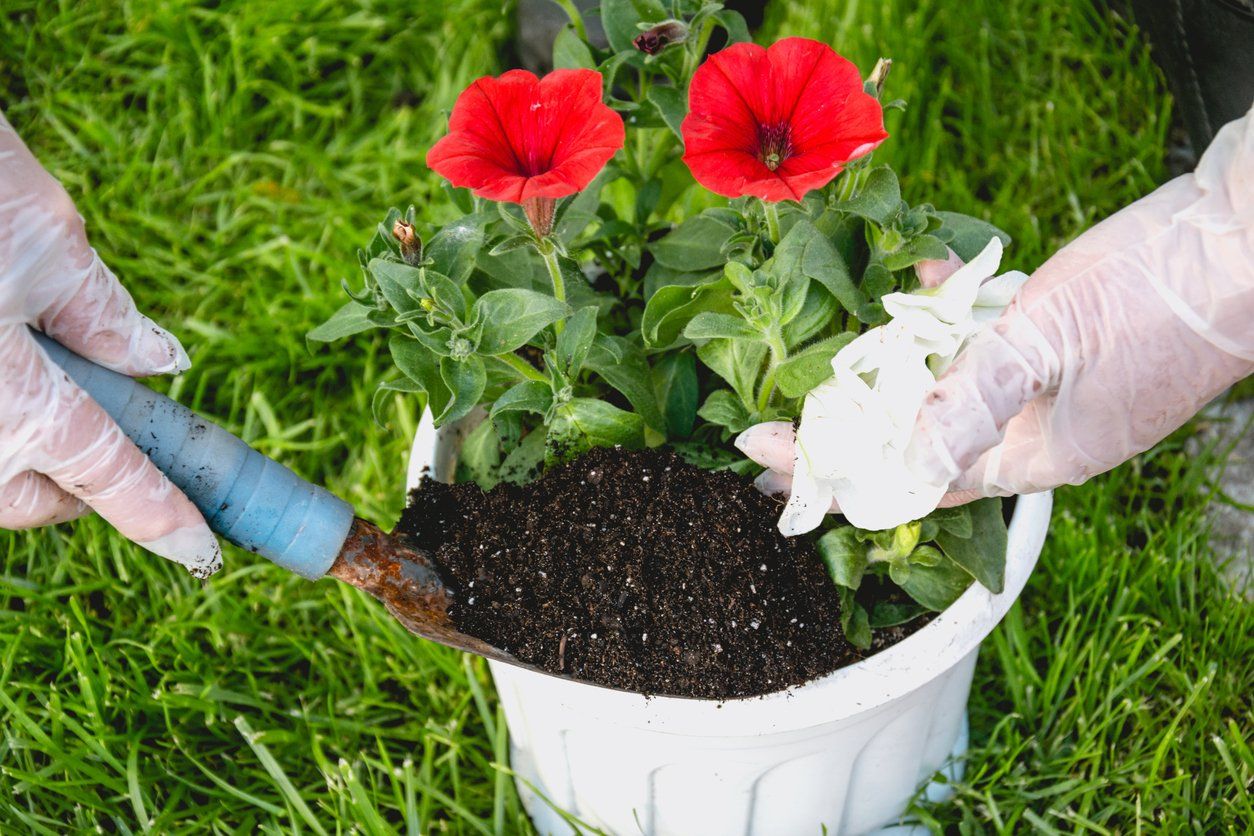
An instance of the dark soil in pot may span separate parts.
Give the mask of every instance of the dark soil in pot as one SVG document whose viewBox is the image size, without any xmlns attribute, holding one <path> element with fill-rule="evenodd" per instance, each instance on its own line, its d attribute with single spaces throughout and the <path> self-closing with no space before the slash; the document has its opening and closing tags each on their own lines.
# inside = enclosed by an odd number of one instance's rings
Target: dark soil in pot
<svg viewBox="0 0 1254 836">
<path fill-rule="evenodd" d="M 775 529 L 781 503 L 759 493 L 745 477 L 696 468 L 670 452 L 597 449 L 523 487 L 503 484 L 486 493 L 473 484 L 450 486 L 427 480 L 413 492 L 398 529 L 433 554 L 456 598 L 449 614 L 459 628 L 544 669 L 599 684 L 650 694 L 719 698 L 759 695 L 798 685 L 865 657 L 842 637 L 838 594 L 809 538 L 785 538 Z M 904 628 L 878 631 L 875 650 L 902 639 L 924 622 L 920 619 Z"/>
</svg>

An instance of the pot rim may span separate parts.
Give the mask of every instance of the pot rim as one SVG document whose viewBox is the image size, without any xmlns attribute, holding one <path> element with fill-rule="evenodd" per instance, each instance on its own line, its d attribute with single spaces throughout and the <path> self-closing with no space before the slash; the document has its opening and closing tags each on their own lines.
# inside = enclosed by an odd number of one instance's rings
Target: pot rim
<svg viewBox="0 0 1254 836">
<path fill-rule="evenodd" d="M 1040 555 L 1050 520 L 1052 492 L 1019 496 L 1009 528 L 1005 588 L 995 595 L 976 582 L 947 609 L 906 639 L 861 661 L 795 687 L 761 696 L 719 700 L 688 697 L 650 696 L 557 677 L 498 663 L 492 665 L 495 675 L 541 679 L 550 696 L 585 714 L 592 713 L 615 725 L 647 726 L 657 731 L 672 731 L 689 735 L 754 735 L 806 728 L 864 714 L 905 695 L 947 672 L 974 651 L 1016 601 Z M 455 467 L 455 446 L 468 428 L 464 425 L 436 429 L 429 413 L 424 411 L 412 445 L 406 484 L 407 490 L 415 486 L 425 472 L 438 479 L 450 478 Z M 441 456 L 435 455 L 440 444 L 446 444 Z"/>
</svg>

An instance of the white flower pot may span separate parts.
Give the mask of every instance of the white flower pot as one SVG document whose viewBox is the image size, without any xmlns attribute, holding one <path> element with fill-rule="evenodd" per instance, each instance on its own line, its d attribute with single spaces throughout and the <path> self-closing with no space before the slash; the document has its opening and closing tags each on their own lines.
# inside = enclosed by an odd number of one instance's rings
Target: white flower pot
<svg viewBox="0 0 1254 836">
<path fill-rule="evenodd" d="M 902 642 L 863 661 L 791 690 L 762 697 L 723 701 L 645 696 L 561 679 L 494 662 L 490 666 L 511 732 L 511 762 L 525 807 L 541 834 L 568 834 L 573 831 L 556 809 L 612 834 L 751 834 L 855 834 L 903 831 L 902 814 L 921 785 L 930 801 L 947 797 L 946 783 L 932 781 L 939 770 L 952 781 L 960 777 L 967 744 L 966 706 L 979 645 L 1011 607 L 1035 565 L 1047 531 L 1053 496 L 1044 493 L 1020 497 L 1010 527 L 1004 592 L 994 595 L 976 583 L 933 621 Z M 435 479 L 452 480 L 463 426 L 436 429 L 425 414 L 413 443 L 407 482 L 412 488 L 426 471 Z"/>
</svg>

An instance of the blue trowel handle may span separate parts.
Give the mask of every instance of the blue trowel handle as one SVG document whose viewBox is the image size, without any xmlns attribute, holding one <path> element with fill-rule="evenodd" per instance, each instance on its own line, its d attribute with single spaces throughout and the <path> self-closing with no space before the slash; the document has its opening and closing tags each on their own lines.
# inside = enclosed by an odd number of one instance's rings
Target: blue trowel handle
<svg viewBox="0 0 1254 836">
<path fill-rule="evenodd" d="M 239 439 L 185 407 L 122 374 L 97 366 L 43 335 L 33 332 L 45 352 L 118 423 L 124 432 L 200 509 L 212 530 L 231 542 L 310 580 L 322 577 L 335 561 L 347 536 L 354 517 L 352 507 L 326 490 L 305 481 L 289 469 L 258 452 Z"/>
</svg>

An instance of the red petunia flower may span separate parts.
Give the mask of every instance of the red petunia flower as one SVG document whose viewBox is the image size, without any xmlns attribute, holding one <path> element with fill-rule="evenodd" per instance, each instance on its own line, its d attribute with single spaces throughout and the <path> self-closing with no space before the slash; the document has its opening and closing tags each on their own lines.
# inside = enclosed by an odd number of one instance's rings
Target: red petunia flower
<svg viewBox="0 0 1254 836">
<path fill-rule="evenodd" d="M 624 144 L 624 127 L 621 117 L 602 102 L 602 76 L 588 69 L 558 69 L 539 79 L 528 71 L 512 70 L 496 78 L 486 77 L 477 80 L 459 95 L 451 115 L 449 133 L 430 148 L 426 164 L 456 186 L 470 188 L 479 197 L 522 204 L 540 235 L 548 234 L 554 201 L 582 190 Z"/>
<path fill-rule="evenodd" d="M 822 187 L 836 177 L 848 162 L 869 152 L 887 138 L 880 103 L 865 92 L 857 67 L 823 43 L 803 38 L 785 38 L 767 48 L 747 43 L 736 44 L 713 55 L 697 70 L 690 85 L 690 111 L 681 125 L 685 146 L 684 160 L 699 183 L 714 192 L 729 197 L 752 195 L 768 201 L 799 200 L 809 191 Z"/>
</svg>

